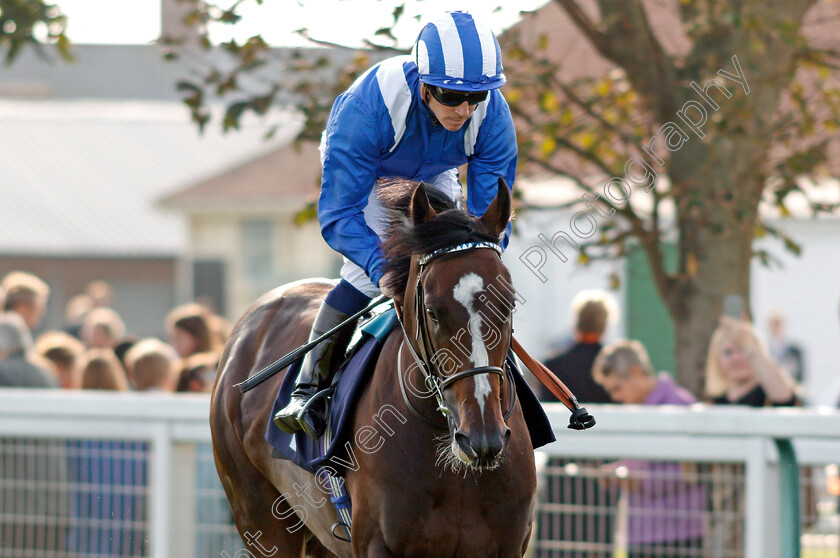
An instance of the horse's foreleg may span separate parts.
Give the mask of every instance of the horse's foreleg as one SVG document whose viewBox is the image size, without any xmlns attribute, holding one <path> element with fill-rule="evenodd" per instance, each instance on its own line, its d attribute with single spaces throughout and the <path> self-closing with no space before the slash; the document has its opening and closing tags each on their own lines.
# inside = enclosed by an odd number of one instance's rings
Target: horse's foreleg
<svg viewBox="0 0 840 558">
<path fill-rule="evenodd" d="M 276 558 L 304 558 L 306 538 L 309 533 L 300 520 L 271 483 L 257 470 L 237 444 L 229 444 L 221 451 L 216 447 L 217 469 L 222 473 L 220 477 L 233 513 L 234 522 L 239 533 L 252 556 L 259 558 L 267 557 Z"/>
<path fill-rule="evenodd" d="M 366 549 L 362 549 L 354 548 L 354 553 L 358 556 L 365 558 L 400 558 L 400 556 L 394 553 L 389 549 L 387 547 L 384 541 L 381 537 L 376 537 L 368 544 Z"/>
<path fill-rule="evenodd" d="M 531 521 L 528 526 L 528 531 L 524 539 L 522 547 L 520 556 L 526 556 L 530 540 L 533 530 L 534 523 L 535 522 Z"/>
</svg>

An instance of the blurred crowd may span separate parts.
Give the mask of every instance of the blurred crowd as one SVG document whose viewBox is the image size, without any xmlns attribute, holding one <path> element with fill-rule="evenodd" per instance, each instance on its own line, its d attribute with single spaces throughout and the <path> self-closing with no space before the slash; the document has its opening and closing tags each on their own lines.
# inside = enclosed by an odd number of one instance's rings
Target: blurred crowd
<svg viewBox="0 0 840 558">
<path fill-rule="evenodd" d="M 803 406 L 804 357 L 802 350 L 785 336 L 783 315 L 773 312 L 768 323 L 768 343 L 764 342 L 742 306 L 727 315 L 724 308 L 708 344 L 703 392 L 699 399 L 676 382 L 674 375 L 654 369 L 645 346 L 637 340 L 619 339 L 605 345 L 602 341 L 610 323 L 617 320 L 617 306 L 608 292 L 584 290 L 573 299 L 574 342 L 545 363 L 573 392 L 581 403 L 605 403 L 647 405 L 690 405 L 701 402 L 711 405 L 737 405 L 755 407 Z M 621 494 L 627 503 L 626 540 L 629 558 L 707 555 L 740 555 L 743 550 L 743 491 L 734 489 L 728 481 L 715 480 L 744 477 L 742 464 L 691 465 L 684 463 L 624 460 L 594 463 L 600 470 L 591 476 L 581 475 L 573 486 L 561 478 L 548 477 L 547 498 L 552 505 L 590 507 L 578 516 L 568 513 L 558 531 L 546 514 L 538 524 L 541 539 L 556 539 L 591 545 L 590 557 L 612 558 L 617 528 L 616 505 Z M 553 457 L 547 466 L 577 471 L 581 464 Z M 540 394 L 543 401 L 556 400 L 544 388 Z M 579 556 L 571 551 L 556 556 Z M 603 511 L 593 515 L 591 509 Z"/>
<path fill-rule="evenodd" d="M 113 288 L 101 279 L 90 282 L 83 291 L 69 299 L 65 312 L 65 325 L 62 329 L 45 331 L 33 339 L 33 331 L 37 330 L 44 315 L 50 291 L 49 286 L 36 275 L 22 271 L 13 271 L 3 276 L 0 286 L 0 387 L 13 387 L 178 392 L 206 392 L 212 389 L 219 358 L 230 328 L 225 320 L 200 304 L 191 303 L 172 308 L 162 325 L 167 339 L 135 336 L 112 306 Z"/>
</svg>

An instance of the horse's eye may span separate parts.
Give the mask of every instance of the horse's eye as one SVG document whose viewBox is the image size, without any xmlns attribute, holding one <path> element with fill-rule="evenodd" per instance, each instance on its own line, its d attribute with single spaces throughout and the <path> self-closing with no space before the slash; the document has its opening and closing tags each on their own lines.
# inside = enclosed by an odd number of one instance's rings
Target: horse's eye
<svg viewBox="0 0 840 558">
<path fill-rule="evenodd" d="M 426 310 L 427 315 L 429 316 L 432 321 L 436 322 L 440 321 L 434 309 L 430 306 L 426 306 L 425 310 Z"/>
</svg>

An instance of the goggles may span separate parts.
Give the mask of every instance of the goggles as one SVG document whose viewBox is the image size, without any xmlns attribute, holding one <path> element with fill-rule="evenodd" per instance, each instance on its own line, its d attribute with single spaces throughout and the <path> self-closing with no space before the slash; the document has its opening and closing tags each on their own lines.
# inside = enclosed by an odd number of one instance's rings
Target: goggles
<svg viewBox="0 0 840 558">
<path fill-rule="evenodd" d="M 472 106 L 476 105 L 485 100 L 488 95 L 488 91 L 484 91 L 468 92 L 445 89 L 437 86 L 427 85 L 432 95 L 437 101 L 443 105 L 451 107 L 458 106 L 465 102 Z"/>
</svg>

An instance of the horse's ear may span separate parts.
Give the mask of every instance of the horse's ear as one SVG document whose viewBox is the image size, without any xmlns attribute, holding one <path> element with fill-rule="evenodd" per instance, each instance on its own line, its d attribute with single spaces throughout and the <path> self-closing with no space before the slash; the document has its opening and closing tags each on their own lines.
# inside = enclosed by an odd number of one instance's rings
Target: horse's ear
<svg viewBox="0 0 840 558">
<path fill-rule="evenodd" d="M 431 205 L 427 195 L 425 185 L 421 181 L 415 189 L 412 195 L 409 211 L 412 221 L 415 226 L 432 218 L 437 215 Z"/>
<path fill-rule="evenodd" d="M 499 176 L 498 183 L 498 191 L 496 196 L 480 220 L 489 232 L 495 236 L 499 236 L 505 231 L 511 216 L 511 198 L 510 191 L 504 179 Z"/>
</svg>

